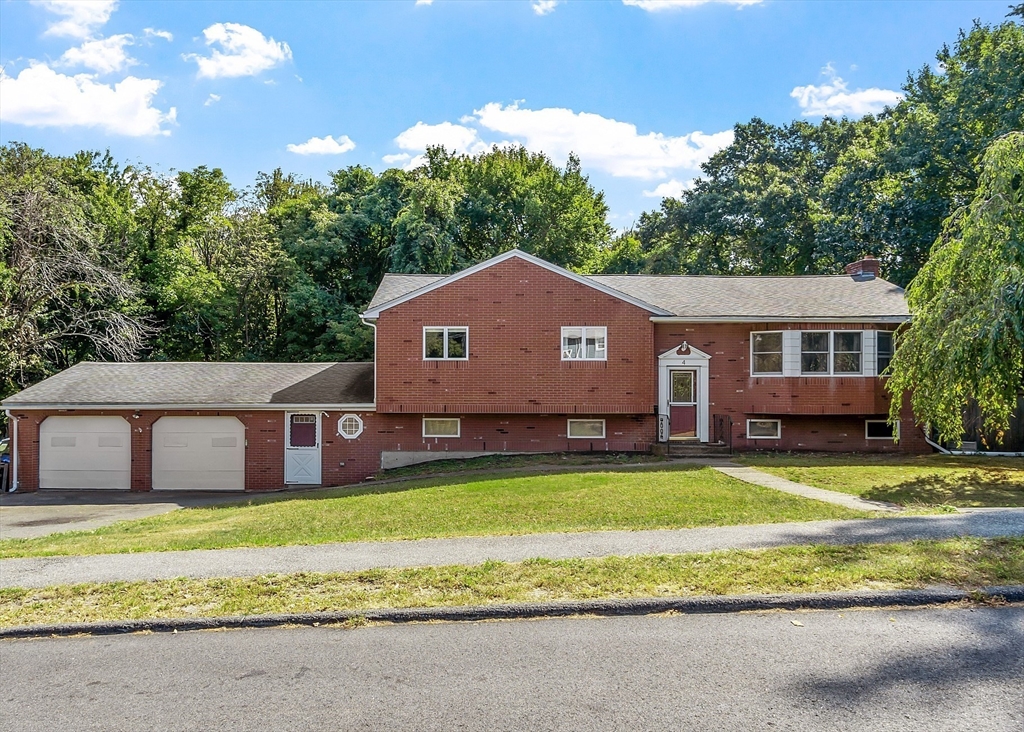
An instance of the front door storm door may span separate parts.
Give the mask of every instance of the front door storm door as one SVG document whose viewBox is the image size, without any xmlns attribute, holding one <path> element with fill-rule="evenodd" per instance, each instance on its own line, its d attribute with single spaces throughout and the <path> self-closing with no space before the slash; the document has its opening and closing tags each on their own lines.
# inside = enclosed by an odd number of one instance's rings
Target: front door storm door
<svg viewBox="0 0 1024 732">
<path fill-rule="evenodd" d="M 319 413 L 286 413 L 285 466 L 284 475 L 286 484 L 317 485 L 321 484 L 321 434 Z"/>
<path fill-rule="evenodd" d="M 670 375 L 670 398 L 669 402 L 670 416 L 670 439 L 697 439 L 697 379 L 695 370 L 671 370 Z"/>
</svg>

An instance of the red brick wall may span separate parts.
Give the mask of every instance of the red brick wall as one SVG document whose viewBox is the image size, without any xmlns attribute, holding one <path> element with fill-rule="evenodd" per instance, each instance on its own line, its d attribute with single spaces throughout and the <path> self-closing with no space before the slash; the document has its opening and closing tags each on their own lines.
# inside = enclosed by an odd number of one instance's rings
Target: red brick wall
<svg viewBox="0 0 1024 732">
<path fill-rule="evenodd" d="M 905 405 L 899 443 L 864 439 L 864 417 L 886 418 L 889 407 L 889 395 L 878 377 L 750 377 L 750 332 L 782 330 L 868 330 L 878 328 L 876 324 L 768 323 L 656 323 L 655 328 L 655 354 L 661 354 L 685 341 L 709 354 L 709 415 L 726 414 L 733 418 L 733 447 L 738 450 L 758 449 L 931 452 Z M 759 417 L 782 419 L 782 440 L 746 440 L 746 419 Z"/>
<path fill-rule="evenodd" d="M 246 428 L 245 484 L 248 491 L 274 490 L 284 488 L 284 411 L 142 411 L 137 419 L 132 410 L 93 410 L 13 411 L 18 417 L 18 469 L 19 491 L 33 491 L 39 488 L 39 426 L 46 417 L 53 415 L 116 415 L 124 417 L 132 427 L 132 449 L 131 482 L 133 491 L 151 491 L 152 445 L 152 426 L 161 416 L 235 416 Z M 380 451 L 374 427 L 375 413 L 357 413 L 364 420 L 364 431 L 359 438 L 348 440 L 338 435 L 338 420 L 344 413 L 330 412 L 321 417 L 322 433 L 322 486 L 341 485 L 359 481 L 378 472 Z"/>
<path fill-rule="evenodd" d="M 377 410 L 384 413 L 561 413 L 652 414 L 656 403 L 656 374 L 650 356 L 653 346 L 653 328 L 647 311 L 518 258 L 512 258 L 381 313 L 377 329 Z M 608 360 L 604 362 L 562 362 L 561 357 L 561 326 L 607 326 Z M 469 327 L 469 361 L 423 361 L 423 326 L 464 325 Z"/>
<path fill-rule="evenodd" d="M 428 450 L 471 451 L 590 451 L 647 451 L 655 438 L 656 424 L 654 415 L 513 415 L 454 413 L 445 416 L 461 418 L 461 438 L 422 438 L 422 415 L 390 414 L 379 414 L 376 421 L 377 441 L 381 450 L 424 451 Z M 577 419 L 605 419 L 605 439 L 570 439 L 566 436 L 568 418 Z"/>
</svg>

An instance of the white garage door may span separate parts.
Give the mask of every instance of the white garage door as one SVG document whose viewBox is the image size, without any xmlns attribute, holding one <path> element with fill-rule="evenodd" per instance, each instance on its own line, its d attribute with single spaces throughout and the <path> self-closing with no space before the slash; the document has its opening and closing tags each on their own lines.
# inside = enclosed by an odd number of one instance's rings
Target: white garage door
<svg viewBox="0 0 1024 732">
<path fill-rule="evenodd" d="M 161 417 L 152 427 L 152 485 L 153 489 L 180 490 L 244 490 L 245 430 L 243 423 L 233 417 Z"/>
<path fill-rule="evenodd" d="M 40 427 L 40 487 L 46 489 L 131 489 L 131 428 L 126 420 L 117 416 L 53 416 L 44 420 Z"/>
</svg>

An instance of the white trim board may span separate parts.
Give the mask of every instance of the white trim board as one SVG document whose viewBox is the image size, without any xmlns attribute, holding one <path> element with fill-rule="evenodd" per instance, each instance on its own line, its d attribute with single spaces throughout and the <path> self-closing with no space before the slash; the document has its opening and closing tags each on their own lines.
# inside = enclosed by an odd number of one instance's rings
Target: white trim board
<svg viewBox="0 0 1024 732">
<path fill-rule="evenodd" d="M 658 315 L 669 316 L 670 312 L 633 297 L 613 288 L 590 280 L 584 276 L 576 274 L 518 249 L 513 249 L 472 266 L 459 272 L 416 289 L 390 301 L 381 304 L 361 314 L 360 318 L 375 319 L 385 310 L 404 303 L 512 258 L 518 258 L 583 285 Z"/>
<path fill-rule="evenodd" d="M 223 404 L 168 404 L 108 403 L 90 404 L 44 403 L 10 404 L 4 403 L 3 407 L 8 410 L 62 410 L 66 411 L 81 410 L 114 410 L 123 411 L 127 410 L 144 411 L 225 411 L 229 410 L 236 411 L 355 411 L 370 412 L 375 411 L 375 404 Z"/>
</svg>

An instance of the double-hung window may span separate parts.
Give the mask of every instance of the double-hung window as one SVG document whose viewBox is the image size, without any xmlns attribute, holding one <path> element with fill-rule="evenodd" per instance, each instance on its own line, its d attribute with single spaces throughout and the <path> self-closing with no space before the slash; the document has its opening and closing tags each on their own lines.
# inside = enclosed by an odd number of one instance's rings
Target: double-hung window
<svg viewBox="0 0 1024 732">
<path fill-rule="evenodd" d="M 894 348 L 893 332 L 889 331 L 877 331 L 876 336 L 876 350 L 877 366 L 876 373 L 884 376 L 886 371 L 889 367 L 894 353 L 893 346 Z"/>
<path fill-rule="evenodd" d="M 826 331 L 801 332 L 801 374 L 829 374 L 830 332 Z"/>
<path fill-rule="evenodd" d="M 833 374 L 860 374 L 862 370 L 862 345 L 863 337 L 860 331 L 834 331 L 833 336 Z"/>
<path fill-rule="evenodd" d="M 806 331 L 801 333 L 801 374 L 806 375 L 832 375 L 858 374 L 862 373 L 863 334 L 859 331 Z"/>
<path fill-rule="evenodd" d="M 588 326 L 584 327 L 562 327 L 561 332 L 561 360 L 580 360 L 603 361 L 607 360 L 607 327 L 602 327 Z"/>
<path fill-rule="evenodd" d="M 751 365 L 752 375 L 783 375 L 783 334 L 780 330 L 776 332 L 751 333 Z"/>
<path fill-rule="evenodd" d="M 468 327 L 462 326 L 453 327 L 445 326 L 428 326 L 423 328 L 423 360 L 468 360 Z"/>
</svg>

